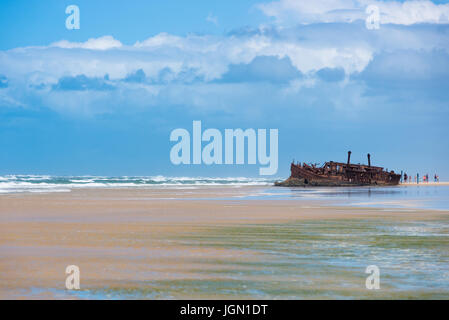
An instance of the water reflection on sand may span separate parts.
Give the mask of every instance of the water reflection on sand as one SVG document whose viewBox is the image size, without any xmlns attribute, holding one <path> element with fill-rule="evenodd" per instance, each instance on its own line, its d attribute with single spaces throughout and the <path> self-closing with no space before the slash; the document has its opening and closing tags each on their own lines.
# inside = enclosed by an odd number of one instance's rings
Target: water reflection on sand
<svg viewBox="0 0 449 320">
<path fill-rule="evenodd" d="M 97 299 L 161 299 L 200 298 L 247 299 L 357 299 L 361 298 L 386 299 L 449 299 L 449 212 L 442 209 L 446 190 L 386 188 L 292 189 L 265 187 L 242 187 L 212 188 L 172 189 L 75 190 L 69 193 L 39 194 L 12 194 L 1 197 L 0 208 L 0 298 Z M 81 272 L 81 291 L 65 291 L 65 267 L 70 264 L 79 265 Z M 380 290 L 366 290 L 367 265 L 377 265 L 380 270 Z M 414 201 L 425 204 L 440 201 L 438 210 L 416 208 Z M 389 207 L 391 202 L 400 202 L 400 207 Z"/>
<path fill-rule="evenodd" d="M 330 201 L 331 204 L 375 207 L 390 208 L 413 208 L 432 209 L 449 210 L 449 186 L 445 185 L 400 185 L 402 186 L 380 187 L 340 187 L 336 188 L 316 187 L 298 187 L 294 188 L 276 187 L 267 188 L 262 192 L 253 194 L 244 198 L 251 199 L 270 199 L 289 200 L 296 199 L 321 200 Z"/>
</svg>

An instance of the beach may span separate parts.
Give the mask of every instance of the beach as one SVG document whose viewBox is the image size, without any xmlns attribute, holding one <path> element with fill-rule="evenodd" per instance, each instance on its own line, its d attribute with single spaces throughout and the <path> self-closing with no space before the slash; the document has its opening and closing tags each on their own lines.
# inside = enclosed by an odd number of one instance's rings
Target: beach
<svg viewBox="0 0 449 320">
<path fill-rule="evenodd" d="M 10 193 L 0 194 L 0 299 L 382 299 L 449 299 L 449 211 L 441 208 L 407 206 L 371 205 L 366 200 L 351 205 L 344 196 L 334 197 L 294 196 L 296 190 L 281 190 L 268 186 L 180 186 L 141 188 L 75 188 L 68 192 Z M 77 265 L 80 270 L 80 290 L 67 290 L 65 286 L 67 265 Z M 371 264 L 380 268 L 380 290 L 368 290 L 364 284 L 368 275 L 364 271 Z M 431 188 L 449 188 L 442 185 Z M 416 186 L 401 186 L 396 189 Z"/>
</svg>

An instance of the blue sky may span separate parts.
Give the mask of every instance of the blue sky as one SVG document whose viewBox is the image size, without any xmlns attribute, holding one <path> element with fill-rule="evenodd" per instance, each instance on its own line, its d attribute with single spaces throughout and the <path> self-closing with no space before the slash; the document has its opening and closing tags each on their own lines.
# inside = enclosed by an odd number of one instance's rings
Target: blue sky
<svg viewBox="0 0 449 320">
<path fill-rule="evenodd" d="M 134 0 L 130 2 L 118 0 L 67 0 L 2 0 L 0 16 L 2 29 L 1 36 L 0 49 L 9 49 L 17 47 L 35 45 L 45 45 L 63 39 L 74 41 L 81 41 L 106 35 L 110 35 L 126 44 L 133 44 L 138 41 L 161 32 L 179 35 L 186 35 L 190 33 L 203 34 L 220 34 L 245 26 L 256 26 L 265 20 L 263 13 L 254 6 L 260 2 L 254 0 L 224 1 L 196 0 L 188 4 L 178 0 L 157 1 L 153 0 Z M 75 3 L 80 9 L 82 17 L 82 27 L 75 32 L 65 28 L 65 7 Z M 211 22 L 214 18 L 218 18 L 218 23 Z"/>
<path fill-rule="evenodd" d="M 274 1 L 117 1 L 3 0 L 0 5 L 0 174 L 55 174 L 213 176 L 257 176 L 259 166 L 173 166 L 169 159 L 171 129 L 180 128 L 191 130 L 192 120 L 201 120 L 204 128 L 275 128 L 279 130 L 279 176 L 287 176 L 291 159 L 309 162 L 345 160 L 347 150 L 352 150 L 354 162 L 365 162 L 366 153 L 371 152 L 373 163 L 410 173 L 439 173 L 442 179 L 449 179 L 449 141 L 449 5 L 444 1 L 370 1 L 366 0 Z M 72 3 L 80 7 L 80 30 L 67 30 L 65 8 Z M 365 27 L 366 6 L 375 4 L 380 10 L 380 29 L 371 31 Z"/>
</svg>

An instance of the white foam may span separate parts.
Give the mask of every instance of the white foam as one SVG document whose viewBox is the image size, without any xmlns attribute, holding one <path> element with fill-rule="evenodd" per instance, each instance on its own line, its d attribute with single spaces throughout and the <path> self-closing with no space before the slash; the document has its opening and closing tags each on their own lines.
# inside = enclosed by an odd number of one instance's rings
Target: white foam
<svg viewBox="0 0 449 320">
<path fill-rule="evenodd" d="M 151 176 L 126 176 L 116 177 L 94 176 L 71 176 L 63 177 L 43 175 L 8 175 L 6 176 L 0 176 L 0 193 L 35 192 L 67 192 L 73 189 L 86 188 L 145 188 L 164 187 L 191 188 L 197 186 L 244 186 L 271 185 L 276 179 L 239 177 L 179 177 Z"/>
</svg>

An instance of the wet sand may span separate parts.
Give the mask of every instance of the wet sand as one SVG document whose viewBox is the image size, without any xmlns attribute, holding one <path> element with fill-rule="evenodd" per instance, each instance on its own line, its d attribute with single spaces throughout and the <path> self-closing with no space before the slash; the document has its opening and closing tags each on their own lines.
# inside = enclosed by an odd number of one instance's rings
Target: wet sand
<svg viewBox="0 0 449 320">
<path fill-rule="evenodd" d="M 422 182 L 422 181 L 418 184 L 415 182 L 409 182 L 400 184 L 399 186 L 415 186 L 413 185 L 420 186 L 449 186 L 449 182 L 443 182 L 445 181 L 439 182 L 432 182 L 434 181 L 428 182 Z"/>
<path fill-rule="evenodd" d="M 153 299 L 250 298 L 322 299 L 345 298 L 426 298 L 449 299 L 449 211 L 343 207 L 319 200 L 241 200 L 239 196 L 261 193 L 265 187 L 201 187 L 196 188 L 100 189 L 79 189 L 66 193 L 34 194 L 30 193 L 0 195 L 0 299 L 62 298 L 67 299 L 142 298 Z M 367 290 L 365 286 L 365 267 L 372 264 L 380 265 L 381 273 L 381 290 Z M 65 290 L 66 270 L 67 265 L 76 265 L 80 267 L 81 290 Z"/>
</svg>

